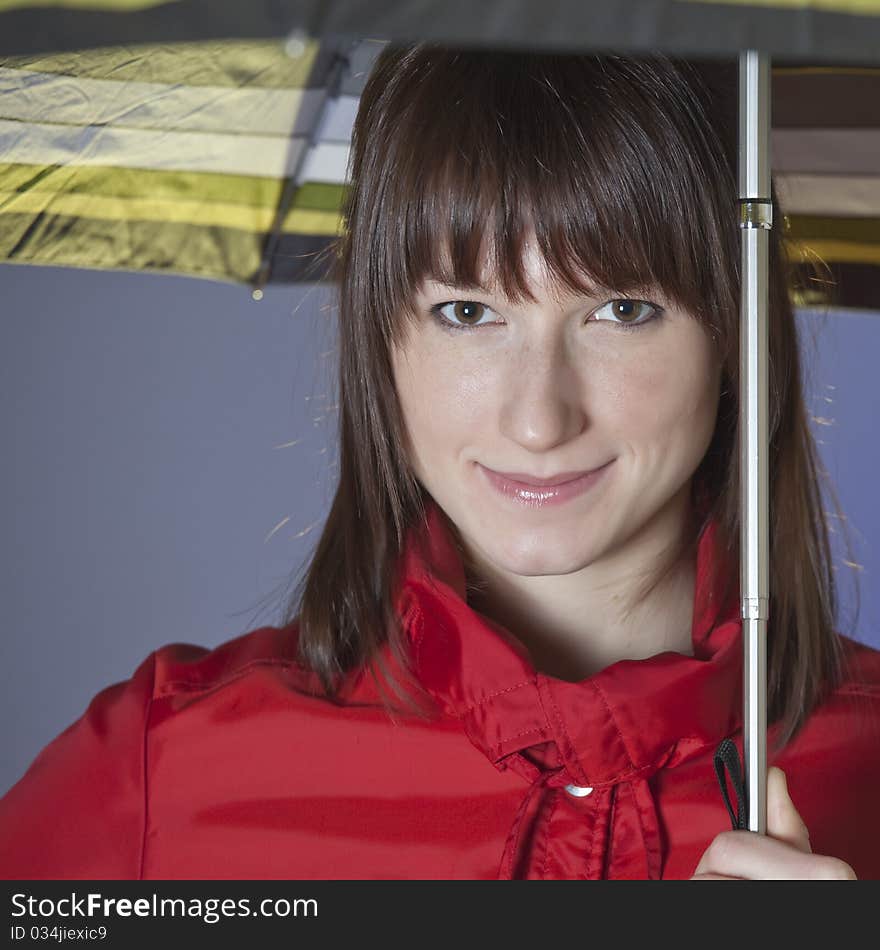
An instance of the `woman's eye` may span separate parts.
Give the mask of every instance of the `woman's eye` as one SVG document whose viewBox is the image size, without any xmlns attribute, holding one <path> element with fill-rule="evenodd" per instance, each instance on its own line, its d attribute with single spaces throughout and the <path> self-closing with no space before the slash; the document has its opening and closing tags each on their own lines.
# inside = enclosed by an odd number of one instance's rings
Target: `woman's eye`
<svg viewBox="0 0 880 950">
<path fill-rule="evenodd" d="M 661 315 L 663 311 L 660 307 L 647 301 L 624 298 L 609 301 L 593 312 L 592 316 L 597 320 L 607 320 L 622 326 L 639 326 Z"/>
<path fill-rule="evenodd" d="M 607 302 L 591 313 L 590 320 L 610 322 L 624 329 L 640 327 L 662 316 L 664 309 L 648 301 L 625 298 L 617 298 Z M 497 321 L 486 319 L 495 313 L 487 306 L 477 301 L 457 300 L 433 305 L 430 309 L 432 315 L 444 329 L 457 330 L 467 330 L 489 325 Z"/>
<path fill-rule="evenodd" d="M 450 328 L 459 329 L 468 329 L 473 327 L 485 325 L 486 321 L 482 319 L 486 314 L 493 314 L 492 310 L 487 306 L 475 301 L 458 300 L 434 305 L 430 309 L 440 322 Z"/>
</svg>

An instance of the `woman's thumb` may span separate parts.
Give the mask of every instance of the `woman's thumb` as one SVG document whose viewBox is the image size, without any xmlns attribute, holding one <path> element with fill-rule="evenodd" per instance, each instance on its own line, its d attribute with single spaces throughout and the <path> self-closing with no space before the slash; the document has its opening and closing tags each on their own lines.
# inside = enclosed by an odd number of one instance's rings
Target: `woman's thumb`
<svg viewBox="0 0 880 950">
<path fill-rule="evenodd" d="M 790 797 L 784 772 L 777 767 L 769 767 L 767 778 L 767 834 L 771 837 L 783 841 L 804 852 L 811 853 L 808 829 L 793 803 Z"/>
</svg>

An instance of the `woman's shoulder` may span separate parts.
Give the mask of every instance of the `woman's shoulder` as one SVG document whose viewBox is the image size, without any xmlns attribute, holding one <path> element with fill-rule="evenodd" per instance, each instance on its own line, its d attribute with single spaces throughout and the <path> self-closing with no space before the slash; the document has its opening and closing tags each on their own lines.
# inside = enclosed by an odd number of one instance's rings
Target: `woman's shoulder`
<svg viewBox="0 0 880 950">
<path fill-rule="evenodd" d="M 308 677 L 298 661 L 297 652 L 299 625 L 296 620 L 285 626 L 261 626 L 212 647 L 207 647 L 184 642 L 170 642 L 156 649 L 148 659 L 153 669 L 152 699 L 218 689 L 225 685 L 262 669 L 279 669 L 291 672 L 295 678 L 305 681 Z"/>
<path fill-rule="evenodd" d="M 866 743 L 880 749 L 880 651 L 871 645 L 838 633 L 842 651 L 842 666 L 840 679 L 833 688 L 827 691 L 824 698 L 814 709 L 805 724 L 804 731 L 809 737 L 835 737 L 834 746 L 841 755 Z"/>
<path fill-rule="evenodd" d="M 872 794 L 880 794 L 880 651 L 870 645 L 839 634 L 843 651 L 844 666 L 841 680 L 812 711 L 798 732 L 782 752 L 777 763 L 785 769 L 786 763 L 800 767 L 809 762 L 807 772 L 815 778 L 822 776 L 845 782 L 856 781 L 863 787 L 870 786 Z"/>
<path fill-rule="evenodd" d="M 846 785 L 856 783 L 863 788 L 869 787 L 872 795 L 880 795 L 880 652 L 870 645 L 839 634 L 843 648 L 844 666 L 841 680 L 812 711 L 801 728 L 782 753 L 778 763 L 781 767 L 810 764 L 807 771 L 815 780 L 821 777 Z"/>
<path fill-rule="evenodd" d="M 874 697 L 875 701 L 880 702 L 880 650 L 865 642 L 857 640 L 842 634 L 837 634 L 842 647 L 844 666 L 842 679 L 834 695 L 861 694 L 868 698 Z"/>
<path fill-rule="evenodd" d="M 840 635 L 844 656 L 844 674 L 841 681 L 813 711 L 800 731 L 773 762 L 785 771 L 791 797 L 809 829 L 813 852 L 844 858 L 862 878 L 880 879 L 880 864 L 876 844 L 880 830 L 880 819 L 876 807 L 880 789 L 880 652 L 871 645 Z"/>
<path fill-rule="evenodd" d="M 180 642 L 167 643 L 148 654 L 127 679 L 109 685 L 93 696 L 83 713 L 41 750 L 23 776 L 0 799 L 0 878 L 138 878 L 142 872 L 151 774 L 156 768 L 154 750 L 161 745 L 163 768 L 182 776 L 212 742 L 227 751 L 235 737 L 242 747 L 240 758 L 244 762 L 274 725 L 277 745 L 297 727 L 297 715 L 302 719 L 302 736 L 309 736 L 315 704 L 327 702 L 318 696 L 317 677 L 302 668 L 296 658 L 298 624 L 281 627 L 261 627 L 211 648 Z M 52 821 L 54 845 L 40 845 L 48 819 Z M 231 738 L 226 727 L 233 715 L 241 726 Z M 322 718 L 334 711 L 328 703 Z"/>
<path fill-rule="evenodd" d="M 299 617 L 282 626 L 261 626 L 210 648 L 182 642 L 167 643 L 155 650 L 145 662 L 151 664 L 153 672 L 152 702 L 167 700 L 176 708 L 184 708 L 188 698 L 221 691 L 238 689 L 248 684 L 266 683 L 271 680 L 289 697 L 294 707 L 296 695 L 308 699 L 310 703 L 322 700 L 336 706 L 349 705 L 363 706 L 382 705 L 382 699 L 365 667 L 358 667 L 343 674 L 333 698 L 328 697 L 319 675 L 303 663 L 298 651 L 300 628 Z"/>
</svg>

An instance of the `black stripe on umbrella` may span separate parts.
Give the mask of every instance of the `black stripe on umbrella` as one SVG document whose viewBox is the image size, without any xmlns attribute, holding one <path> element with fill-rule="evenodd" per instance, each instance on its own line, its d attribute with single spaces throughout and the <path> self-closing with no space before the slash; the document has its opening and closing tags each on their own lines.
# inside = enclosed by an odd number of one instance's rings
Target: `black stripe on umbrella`
<svg viewBox="0 0 880 950">
<path fill-rule="evenodd" d="M 0 55 L 137 43 L 159 43 L 228 38 L 244 39 L 281 38 L 298 28 L 316 37 L 339 34 L 472 45 L 489 45 L 570 51 L 586 49 L 662 50 L 686 55 L 731 54 L 746 48 L 757 48 L 779 57 L 876 62 L 880 54 L 880 16 L 841 0 L 792 5 L 765 0 L 714 2 L 695 0 L 546 0 L 530 3 L 511 3 L 507 0 L 421 0 L 298 0 L 286 3 L 269 0 L 178 0 L 124 13 L 53 6 L 16 8 L 0 14 Z"/>
</svg>

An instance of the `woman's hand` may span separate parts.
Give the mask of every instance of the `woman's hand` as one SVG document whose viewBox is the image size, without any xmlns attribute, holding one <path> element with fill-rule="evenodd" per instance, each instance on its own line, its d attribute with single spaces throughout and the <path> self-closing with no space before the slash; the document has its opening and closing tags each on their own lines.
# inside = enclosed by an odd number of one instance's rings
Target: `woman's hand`
<svg viewBox="0 0 880 950">
<path fill-rule="evenodd" d="M 791 880 L 822 879 L 855 880 L 856 874 L 849 865 L 836 858 L 812 854 L 808 830 L 789 796 L 785 776 L 782 770 L 772 766 L 768 771 L 767 806 L 767 836 L 741 830 L 721 832 L 711 843 L 703 855 L 691 880 L 734 880 L 738 879 Z"/>
</svg>

